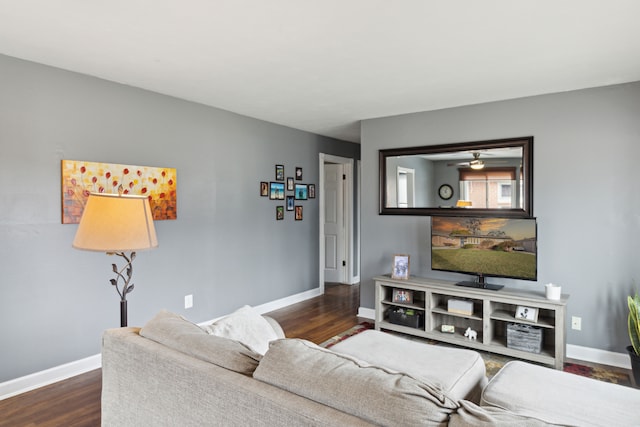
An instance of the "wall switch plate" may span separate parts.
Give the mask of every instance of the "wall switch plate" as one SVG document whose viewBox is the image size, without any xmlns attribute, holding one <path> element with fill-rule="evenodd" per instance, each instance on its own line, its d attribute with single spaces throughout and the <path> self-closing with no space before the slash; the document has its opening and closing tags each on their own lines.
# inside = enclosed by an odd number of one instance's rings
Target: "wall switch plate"
<svg viewBox="0 0 640 427">
<path fill-rule="evenodd" d="M 184 305 L 185 309 L 188 309 L 193 307 L 193 295 L 186 295 L 184 299 Z"/>
<path fill-rule="evenodd" d="M 572 320 L 571 325 L 573 330 L 581 330 L 581 318 L 582 317 L 572 316 Z"/>
</svg>

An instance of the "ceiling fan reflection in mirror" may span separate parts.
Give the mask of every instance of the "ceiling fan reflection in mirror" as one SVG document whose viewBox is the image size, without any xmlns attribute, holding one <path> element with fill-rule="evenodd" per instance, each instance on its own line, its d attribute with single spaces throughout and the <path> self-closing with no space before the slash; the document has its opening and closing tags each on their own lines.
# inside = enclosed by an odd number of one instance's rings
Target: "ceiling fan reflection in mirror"
<svg viewBox="0 0 640 427">
<path fill-rule="evenodd" d="M 477 152 L 473 152 L 472 155 L 473 155 L 473 159 L 469 161 L 462 162 L 456 163 L 450 163 L 446 165 L 449 166 L 465 166 L 470 167 L 473 169 L 480 169 L 484 168 L 484 161 L 479 158 L 481 153 Z"/>
</svg>

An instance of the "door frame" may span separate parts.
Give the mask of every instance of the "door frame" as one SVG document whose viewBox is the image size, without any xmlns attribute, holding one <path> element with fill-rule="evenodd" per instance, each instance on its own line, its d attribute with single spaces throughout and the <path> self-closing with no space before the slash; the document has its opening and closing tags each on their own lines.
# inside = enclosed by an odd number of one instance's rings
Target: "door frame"
<svg viewBox="0 0 640 427">
<path fill-rule="evenodd" d="M 345 257 L 346 265 L 341 283 L 348 284 L 359 283 L 359 274 L 353 274 L 354 263 L 359 266 L 359 246 L 356 254 L 354 251 L 356 247 L 354 243 L 353 222 L 354 224 L 353 181 L 354 159 L 337 156 L 323 153 L 319 153 L 319 265 L 319 289 L 324 293 L 325 248 L 324 231 L 325 214 L 324 183 L 325 178 L 324 169 L 324 164 L 329 163 L 340 164 L 344 165 L 345 183 L 343 196 L 344 200 L 343 207 L 344 212 Z"/>
</svg>

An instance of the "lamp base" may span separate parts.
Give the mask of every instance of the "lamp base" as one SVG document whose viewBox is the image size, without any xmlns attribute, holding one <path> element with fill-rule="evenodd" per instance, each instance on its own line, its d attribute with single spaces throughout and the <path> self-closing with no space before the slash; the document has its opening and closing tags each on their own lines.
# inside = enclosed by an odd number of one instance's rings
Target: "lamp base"
<svg viewBox="0 0 640 427">
<path fill-rule="evenodd" d="M 121 327 L 127 327 L 127 301 L 125 300 L 121 300 L 120 303 L 120 309 Z"/>
</svg>

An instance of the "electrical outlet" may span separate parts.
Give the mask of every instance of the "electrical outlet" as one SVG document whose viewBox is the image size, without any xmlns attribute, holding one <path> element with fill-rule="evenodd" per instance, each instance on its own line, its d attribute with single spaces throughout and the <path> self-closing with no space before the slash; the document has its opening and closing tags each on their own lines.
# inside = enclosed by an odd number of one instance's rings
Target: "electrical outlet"
<svg viewBox="0 0 640 427">
<path fill-rule="evenodd" d="M 184 305 L 185 309 L 188 309 L 193 307 L 193 295 L 186 295 L 184 299 Z"/>
<path fill-rule="evenodd" d="M 571 325 L 573 330 L 581 330 L 581 317 L 573 316 L 572 317 L 572 321 Z"/>
</svg>

